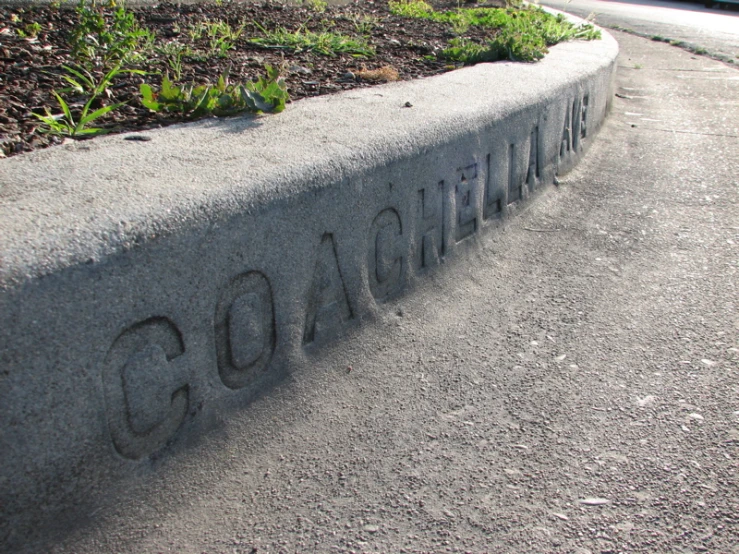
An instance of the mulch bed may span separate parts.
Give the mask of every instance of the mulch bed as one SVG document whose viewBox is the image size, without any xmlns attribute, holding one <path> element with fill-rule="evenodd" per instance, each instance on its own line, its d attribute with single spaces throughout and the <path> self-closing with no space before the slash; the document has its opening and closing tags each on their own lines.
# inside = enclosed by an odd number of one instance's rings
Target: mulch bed
<svg viewBox="0 0 739 554">
<path fill-rule="evenodd" d="M 183 58 L 180 82 L 213 83 L 228 69 L 231 82 L 247 82 L 263 75 L 265 63 L 284 68 L 291 101 L 355 88 L 372 86 L 380 82 L 358 77 L 362 71 L 391 66 L 396 69 L 401 80 L 416 79 L 448 71 L 455 68 L 430 56 L 444 47 L 453 34 L 445 25 L 393 16 L 389 13 L 386 0 L 364 0 L 344 6 L 328 8 L 323 13 L 309 7 L 289 6 L 273 2 L 258 4 L 228 2 L 188 4 L 163 3 L 158 6 L 131 8 L 141 26 L 154 31 L 158 47 L 174 40 L 199 52 L 199 59 Z M 51 91 L 67 87 L 61 76 L 65 73 L 63 66 L 79 66 L 70 49 L 70 38 L 77 20 L 74 4 L 57 6 L 0 6 L 0 157 L 10 156 L 59 143 L 63 138 L 42 132 L 44 126 L 32 113 L 44 114 L 47 107 L 55 114 L 61 111 Z M 125 74 L 117 78 L 99 105 L 126 101 L 124 106 L 94 122 L 94 126 L 121 132 L 154 128 L 182 121 L 177 115 L 151 112 L 140 103 L 139 85 L 145 81 L 158 89 L 163 74 L 171 72 L 167 60 L 154 47 L 136 67 L 149 73 L 145 76 Z M 311 52 L 296 52 L 254 45 L 248 40 L 264 35 L 257 25 L 269 30 L 283 27 L 290 30 L 305 29 L 318 32 L 326 30 L 359 37 L 357 23 L 368 19 L 376 23 L 367 36 L 377 53 L 373 58 L 359 58 L 348 55 L 327 56 Z M 244 31 L 225 58 L 210 50 L 208 37 L 193 40 L 188 31 L 199 22 L 225 21 L 235 28 L 244 24 Z M 35 38 L 22 38 L 17 30 L 37 21 L 42 29 Z M 86 99 L 67 93 L 64 99 L 78 109 Z M 483 31 L 472 28 L 464 36 L 483 40 Z M 435 7 L 444 7 L 442 2 L 435 2 Z M 486 6 L 502 5 L 501 1 Z"/>
</svg>

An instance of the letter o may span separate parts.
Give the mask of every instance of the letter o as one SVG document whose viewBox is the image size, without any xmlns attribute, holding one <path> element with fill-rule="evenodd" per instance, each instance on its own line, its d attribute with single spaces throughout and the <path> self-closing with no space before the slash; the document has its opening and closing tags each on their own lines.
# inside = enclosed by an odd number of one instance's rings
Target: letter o
<svg viewBox="0 0 739 554">
<path fill-rule="evenodd" d="M 215 314 L 215 335 L 218 371 L 224 385 L 232 389 L 240 389 L 251 383 L 263 372 L 267 370 L 276 347 L 276 336 L 274 306 L 272 290 L 268 280 L 263 274 L 257 271 L 251 271 L 239 275 L 233 279 L 220 295 Z"/>
</svg>

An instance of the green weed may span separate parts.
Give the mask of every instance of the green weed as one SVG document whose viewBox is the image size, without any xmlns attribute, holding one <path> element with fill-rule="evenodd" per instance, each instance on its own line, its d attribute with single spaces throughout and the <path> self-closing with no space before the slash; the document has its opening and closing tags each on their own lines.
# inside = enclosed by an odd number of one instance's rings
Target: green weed
<svg viewBox="0 0 739 554">
<path fill-rule="evenodd" d="M 65 91 L 73 90 L 89 96 L 77 117 L 73 114 L 70 106 L 57 91 L 51 91 L 58 103 L 62 113 L 58 114 L 52 114 L 47 107 L 44 115 L 34 114 L 47 127 L 42 132 L 75 138 L 82 136 L 93 136 L 110 132 L 110 129 L 87 126 L 92 122 L 124 105 L 124 102 L 107 105 L 92 111 L 92 106 L 103 94 L 107 93 L 112 81 L 119 75 L 125 73 L 145 74 L 145 71 L 127 69 L 123 69 L 118 65 L 103 76 L 100 80 L 96 80 L 88 71 L 82 68 L 76 69 L 66 66 L 62 66 L 70 74 L 61 76 L 73 87 Z"/>
<path fill-rule="evenodd" d="M 268 48 L 286 49 L 298 52 L 305 51 L 310 51 L 329 56 L 333 56 L 344 53 L 360 57 L 372 57 L 375 53 L 371 45 L 363 38 L 359 39 L 333 32 L 324 32 L 318 33 L 302 29 L 295 31 L 289 31 L 284 28 L 279 28 L 274 31 L 269 31 L 257 23 L 258 28 L 262 31 L 264 37 L 254 38 L 249 42 Z"/>
<path fill-rule="evenodd" d="M 195 55 L 195 52 L 188 46 L 175 41 L 172 41 L 159 46 L 155 48 L 155 52 L 161 56 L 163 56 L 176 81 L 180 80 L 182 72 L 182 62 L 184 57 L 191 57 Z"/>
<path fill-rule="evenodd" d="M 389 2 L 391 13 L 406 17 L 420 18 L 449 25 L 458 38 L 450 41 L 448 47 L 441 53 L 441 57 L 453 61 L 466 64 L 507 59 L 518 61 L 535 61 L 542 58 L 547 51 L 547 47 L 566 40 L 579 39 L 591 40 L 600 38 L 600 32 L 590 24 L 573 25 L 562 15 L 554 16 L 535 6 L 523 7 L 519 9 L 481 8 L 468 8 L 438 12 L 422 0 L 400 0 Z M 486 28 L 498 31 L 486 44 L 479 44 L 463 37 L 467 29 L 472 26 Z"/>
<path fill-rule="evenodd" d="M 591 23 L 584 23 L 576 26 L 567 21 L 564 15 L 560 14 L 552 16 L 541 10 L 533 22 L 534 27 L 540 31 L 541 35 L 548 47 L 565 41 L 574 40 L 596 40 L 601 38 L 601 33 Z M 524 29 L 519 29 L 522 33 Z"/>
<path fill-rule="evenodd" d="M 304 5 L 313 11 L 317 13 L 323 13 L 327 10 L 328 4 L 325 0 L 305 0 Z"/>
<path fill-rule="evenodd" d="M 242 24 L 238 27 L 234 28 L 226 22 L 222 21 L 212 21 L 206 20 L 190 27 L 188 31 L 190 38 L 195 42 L 207 37 L 209 40 L 209 54 L 223 58 L 228 56 L 228 52 L 234 48 L 237 40 L 242 36 L 246 24 Z"/>
<path fill-rule="evenodd" d="M 435 12 L 433 7 L 423 0 L 401 0 L 395 1 L 391 0 L 388 5 L 391 13 L 402 17 L 430 19 Z"/>
<path fill-rule="evenodd" d="M 485 45 L 481 45 L 467 39 L 454 39 L 450 41 L 449 46 L 441 53 L 441 57 L 456 62 L 466 64 L 473 64 L 483 62 L 493 62 L 501 60 L 526 61 L 535 61 L 542 58 L 547 51 L 545 43 L 541 37 L 522 36 L 513 31 L 506 31 L 501 33 Z"/>
<path fill-rule="evenodd" d="M 79 62 L 89 66 L 101 63 L 103 67 L 115 66 L 119 62 L 125 64 L 135 62 L 141 55 L 140 51 L 154 43 L 154 34 L 149 30 L 140 27 L 132 12 L 127 10 L 122 2 L 118 5 L 112 0 L 98 4 L 97 0 L 80 0 L 75 10 L 78 18 L 71 39 L 71 48 L 73 55 Z"/>
<path fill-rule="evenodd" d="M 234 42 L 240 38 L 246 25 L 243 24 L 238 27 L 234 28 L 226 22 L 221 20 L 213 21 L 207 19 L 190 26 L 188 33 L 190 37 L 194 42 L 205 37 L 212 38 L 222 38 Z"/>
<path fill-rule="evenodd" d="M 22 29 L 16 29 L 18 36 L 22 38 L 34 38 L 38 36 L 42 29 L 41 23 L 36 22 L 26 24 Z"/>
<path fill-rule="evenodd" d="M 185 117 L 193 119 L 211 114 L 220 116 L 231 115 L 247 111 L 254 113 L 277 113 L 283 111 L 289 98 L 285 83 L 278 69 L 265 65 L 267 77 L 260 77 L 257 81 L 244 84 L 230 84 L 227 71 L 221 75 L 215 85 L 197 85 L 189 84 L 177 86 L 165 75 L 160 90 L 156 93 L 149 84 L 140 84 L 141 101 L 144 106 L 155 112 L 177 113 Z"/>
<path fill-rule="evenodd" d="M 378 26 L 380 22 L 379 18 L 372 16 L 361 16 L 354 15 L 349 18 L 352 23 L 353 23 L 355 31 L 359 34 L 365 36 L 370 35 L 374 29 Z"/>
<path fill-rule="evenodd" d="M 470 25 L 466 20 L 460 19 L 460 20 L 453 22 L 451 26 L 451 30 L 455 35 L 460 36 L 465 34 L 469 31 Z"/>
</svg>

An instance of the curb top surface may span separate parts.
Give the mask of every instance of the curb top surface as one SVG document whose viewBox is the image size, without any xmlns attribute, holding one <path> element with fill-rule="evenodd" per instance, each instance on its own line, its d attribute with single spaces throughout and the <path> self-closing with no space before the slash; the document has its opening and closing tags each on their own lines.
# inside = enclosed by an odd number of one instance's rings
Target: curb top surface
<svg viewBox="0 0 739 554">
<path fill-rule="evenodd" d="M 385 85 L 297 102 L 277 116 L 213 119 L 144 132 L 153 140 L 147 142 L 127 141 L 120 135 L 66 144 L 0 162 L 0 223 L 5 238 L 3 281 L 49 271 L 77 262 L 104 258 L 135 237 L 168 234 L 191 224 L 201 224 L 204 213 L 209 220 L 225 218 L 261 201 L 287 197 L 397 159 L 458 136 L 523 107 L 554 98 L 563 87 L 582 80 L 614 62 L 619 50 L 615 40 L 605 31 L 601 41 L 559 43 L 541 62 L 530 64 L 507 62 L 477 65 L 426 79 Z"/>
</svg>

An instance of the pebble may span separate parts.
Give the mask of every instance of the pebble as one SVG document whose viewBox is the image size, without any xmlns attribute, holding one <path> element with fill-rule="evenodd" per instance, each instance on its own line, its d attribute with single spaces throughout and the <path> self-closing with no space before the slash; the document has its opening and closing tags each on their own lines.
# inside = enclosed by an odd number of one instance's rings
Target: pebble
<svg viewBox="0 0 739 554">
<path fill-rule="evenodd" d="M 717 363 L 717 362 L 707 359 L 702 359 L 701 362 L 708 367 L 712 367 L 716 365 Z"/>
<path fill-rule="evenodd" d="M 692 413 L 688 415 L 689 418 L 701 421 L 705 419 L 704 418 L 701 414 L 696 413 Z"/>
<path fill-rule="evenodd" d="M 290 72 L 297 74 L 308 75 L 312 73 L 312 70 L 306 67 L 301 66 L 297 65 L 294 65 L 289 68 Z"/>
<path fill-rule="evenodd" d="M 368 532 L 369 533 L 375 533 L 379 531 L 379 526 L 370 524 L 363 526 L 364 531 Z"/>
<path fill-rule="evenodd" d="M 652 395 L 648 395 L 643 398 L 637 398 L 637 403 L 640 407 L 644 407 L 654 402 L 655 398 L 656 397 Z"/>
<path fill-rule="evenodd" d="M 587 497 L 589 498 L 581 499 L 579 503 L 588 506 L 598 506 L 608 504 L 610 503 L 610 500 L 604 498 L 594 497 Z"/>
</svg>

